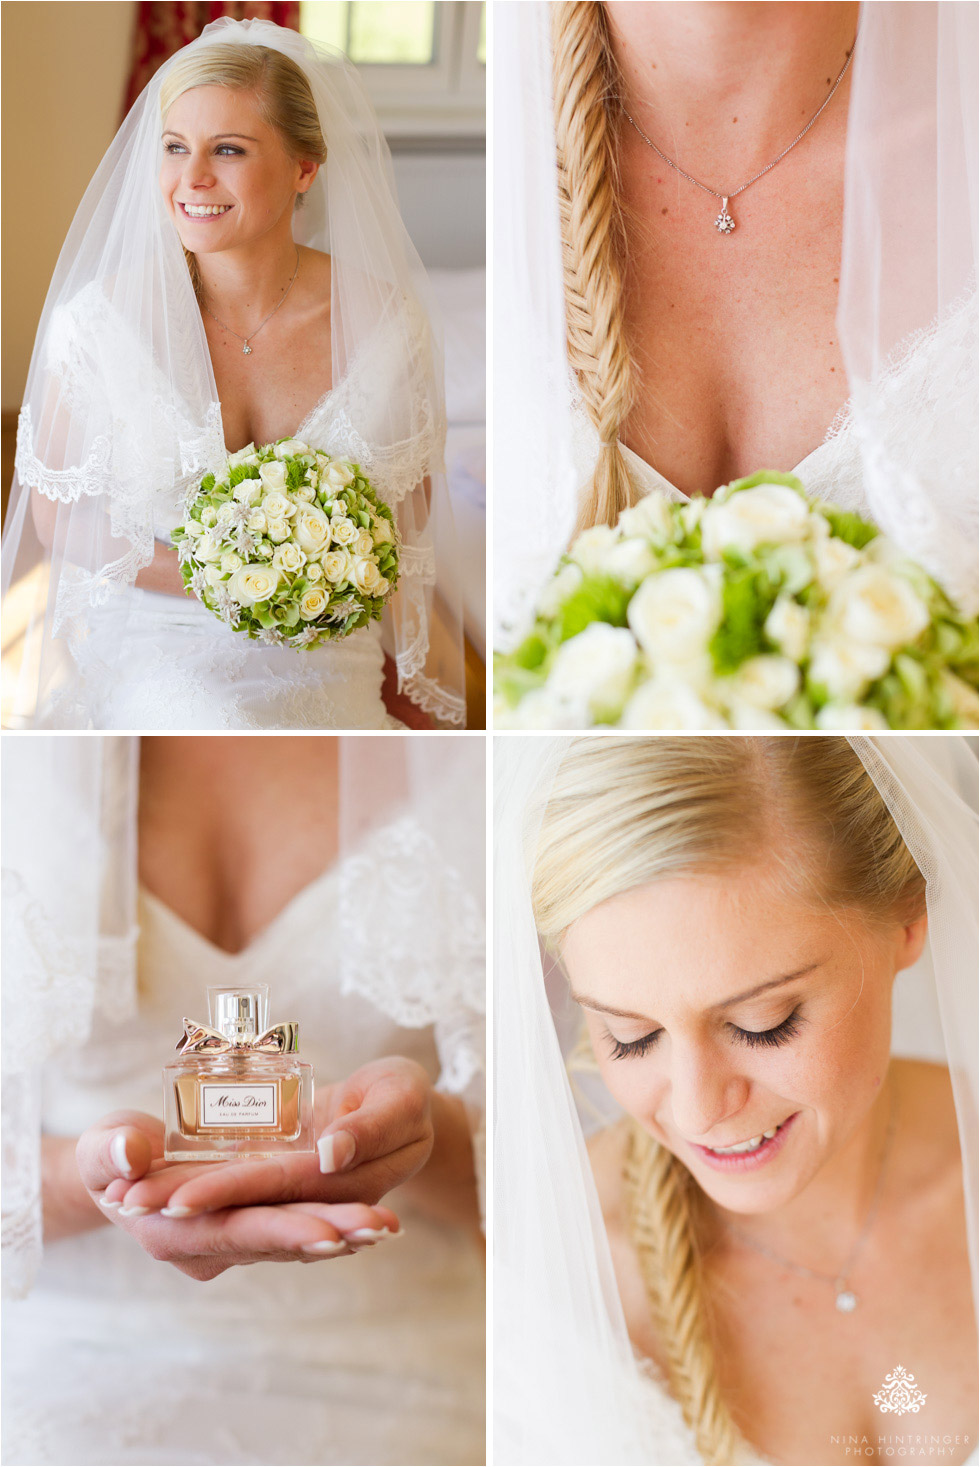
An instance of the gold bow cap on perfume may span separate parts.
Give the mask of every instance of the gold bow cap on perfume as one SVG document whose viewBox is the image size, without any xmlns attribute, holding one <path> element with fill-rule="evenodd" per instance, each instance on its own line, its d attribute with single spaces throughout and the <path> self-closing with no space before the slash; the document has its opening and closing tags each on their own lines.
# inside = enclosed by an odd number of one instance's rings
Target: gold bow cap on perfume
<svg viewBox="0 0 980 1467">
<path fill-rule="evenodd" d="M 291 1022 L 268 1026 L 268 989 L 265 984 L 248 988 L 209 987 L 209 1014 L 211 1026 L 199 1023 L 184 1017 L 184 1033 L 176 1046 L 177 1053 L 224 1052 L 236 1049 L 269 1054 L 299 1053 L 299 1023 Z"/>
</svg>

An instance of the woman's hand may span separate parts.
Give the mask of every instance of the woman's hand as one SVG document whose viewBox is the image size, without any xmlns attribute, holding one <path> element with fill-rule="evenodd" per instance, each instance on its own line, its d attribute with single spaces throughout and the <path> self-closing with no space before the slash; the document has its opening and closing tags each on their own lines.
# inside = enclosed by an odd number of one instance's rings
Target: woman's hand
<svg viewBox="0 0 980 1467">
<path fill-rule="evenodd" d="M 155 1259 L 169 1262 L 193 1279 L 207 1280 L 236 1265 L 268 1261 L 307 1262 L 349 1254 L 399 1234 L 398 1218 L 388 1209 L 349 1203 L 336 1204 L 303 1198 L 256 1206 L 222 1205 L 196 1215 L 167 1213 L 128 1198 L 135 1186 L 163 1188 L 169 1194 L 174 1185 L 172 1174 L 186 1175 L 188 1167 L 163 1161 L 163 1123 L 147 1114 L 123 1111 L 111 1114 L 82 1134 L 75 1149 L 78 1172 L 87 1191 L 112 1222 L 126 1231 Z M 226 1165 L 192 1164 L 198 1176 Z M 238 1163 L 237 1170 L 263 1163 Z"/>
<path fill-rule="evenodd" d="M 432 1084 L 425 1070 L 414 1061 L 395 1056 L 369 1063 L 343 1081 L 320 1089 L 316 1102 L 317 1151 L 259 1160 L 168 1164 L 149 1159 L 142 1148 L 132 1159 L 140 1164 L 132 1182 L 125 1182 L 121 1170 L 107 1187 L 107 1204 L 121 1202 L 124 1218 L 137 1208 L 181 1219 L 230 1209 L 291 1204 L 375 1204 L 391 1189 L 410 1179 L 428 1160 L 433 1149 Z M 154 1154 L 162 1157 L 162 1143 Z"/>
</svg>

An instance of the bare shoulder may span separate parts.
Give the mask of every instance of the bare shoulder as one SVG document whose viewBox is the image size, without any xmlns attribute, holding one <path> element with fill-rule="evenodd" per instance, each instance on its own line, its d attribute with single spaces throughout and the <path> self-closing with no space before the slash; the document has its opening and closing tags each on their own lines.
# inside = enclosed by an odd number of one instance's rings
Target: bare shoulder
<svg viewBox="0 0 980 1467">
<path fill-rule="evenodd" d="M 332 277 L 332 257 L 325 252 L 305 246 L 298 246 L 300 261 L 300 270 L 307 294 L 329 299 Z"/>
</svg>

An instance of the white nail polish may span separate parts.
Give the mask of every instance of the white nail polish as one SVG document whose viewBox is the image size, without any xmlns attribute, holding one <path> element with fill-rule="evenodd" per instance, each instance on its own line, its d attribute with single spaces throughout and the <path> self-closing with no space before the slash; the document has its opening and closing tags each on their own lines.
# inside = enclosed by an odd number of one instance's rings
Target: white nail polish
<svg viewBox="0 0 980 1467">
<path fill-rule="evenodd" d="M 141 1206 L 137 1206 L 132 1208 L 120 1207 L 120 1216 L 129 1217 L 137 1217 L 147 1215 L 154 1211 L 154 1209 Z"/>
<path fill-rule="evenodd" d="M 161 1209 L 161 1215 L 170 1218 L 183 1218 L 194 1215 L 195 1209 L 183 1206 L 176 1206 L 174 1207 L 165 1207 Z"/>
<path fill-rule="evenodd" d="M 321 1173 L 328 1174 L 335 1172 L 334 1151 L 334 1136 L 324 1136 L 318 1140 L 317 1145 Z"/>
<path fill-rule="evenodd" d="M 347 1235 L 348 1239 L 357 1242 L 376 1242 L 391 1235 L 390 1231 L 386 1228 L 375 1230 L 367 1228 L 363 1228 L 351 1232 Z"/>
<path fill-rule="evenodd" d="M 336 1255 L 344 1251 L 347 1245 L 342 1241 L 335 1242 L 328 1240 L 318 1242 L 303 1246 L 300 1251 L 330 1256 Z"/>
<path fill-rule="evenodd" d="M 134 1169 L 127 1155 L 127 1138 L 121 1134 L 117 1134 L 112 1139 L 110 1146 L 110 1157 L 117 1170 L 127 1177 L 132 1177 Z"/>
<path fill-rule="evenodd" d="M 108 1210 L 115 1210 L 121 1208 L 121 1201 L 114 1201 L 101 1198 L 99 1201 L 99 1205 Z"/>
</svg>

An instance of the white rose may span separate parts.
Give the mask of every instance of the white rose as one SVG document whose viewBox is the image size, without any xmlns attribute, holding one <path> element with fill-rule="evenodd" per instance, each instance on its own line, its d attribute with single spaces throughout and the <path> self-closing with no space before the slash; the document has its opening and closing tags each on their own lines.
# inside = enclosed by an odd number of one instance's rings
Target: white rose
<svg viewBox="0 0 980 1467">
<path fill-rule="evenodd" d="M 748 553 L 765 544 L 781 544 L 801 541 L 807 536 L 809 525 L 809 511 L 804 498 L 788 486 L 764 482 L 753 488 L 736 492 L 723 501 L 711 500 L 705 505 L 701 518 L 702 546 L 706 556 L 718 558 L 726 548 Z"/>
<path fill-rule="evenodd" d="M 321 472 L 326 469 L 330 462 L 329 456 L 317 450 L 314 455 L 317 464 Z"/>
<path fill-rule="evenodd" d="M 296 512 L 296 507 L 286 494 L 276 488 L 264 496 L 261 506 L 269 521 L 291 518 Z"/>
<path fill-rule="evenodd" d="M 810 630 L 810 613 L 791 597 L 779 595 L 763 627 L 767 636 L 785 656 L 797 664 L 803 659 L 808 645 Z"/>
<path fill-rule="evenodd" d="M 327 594 L 322 588 L 315 587 L 307 590 L 299 602 L 299 609 L 301 618 L 308 621 L 313 619 L 322 614 L 326 607 L 328 599 Z"/>
<path fill-rule="evenodd" d="M 654 662 L 680 663 L 701 655 L 718 625 L 721 614 L 721 601 L 716 577 L 703 569 L 675 568 L 664 571 L 645 582 L 631 600 L 627 614 L 629 625 L 639 643 Z"/>
<path fill-rule="evenodd" d="M 373 520 L 372 533 L 374 545 L 382 545 L 394 543 L 394 532 L 388 521 L 383 516 L 378 516 Z"/>
<path fill-rule="evenodd" d="M 306 557 L 302 550 L 296 544 L 290 543 L 279 544 L 272 557 L 272 564 L 274 568 L 286 574 L 292 575 L 301 570 L 306 561 Z"/>
<path fill-rule="evenodd" d="M 822 730 L 875 731 L 888 728 L 887 722 L 878 710 L 868 707 L 862 707 L 855 704 L 828 703 L 816 714 L 816 727 Z"/>
<path fill-rule="evenodd" d="M 359 529 L 351 519 L 342 514 L 330 519 L 330 537 L 335 544 L 347 546 L 353 544 Z"/>
<path fill-rule="evenodd" d="M 274 548 L 270 541 L 263 539 L 256 544 L 253 551 L 253 555 L 261 559 L 267 559 L 271 557 L 274 552 Z"/>
<path fill-rule="evenodd" d="M 835 626 L 842 636 L 863 643 L 892 650 L 913 642 L 930 623 L 928 608 L 906 580 L 877 565 L 866 565 L 846 577 L 835 591 L 828 609 Z"/>
<path fill-rule="evenodd" d="M 298 439 L 288 439 L 277 445 L 274 450 L 277 459 L 283 459 L 289 456 L 294 456 L 311 452 L 309 445 Z"/>
<path fill-rule="evenodd" d="M 582 572 L 578 565 L 569 563 L 562 567 L 543 587 L 537 602 L 537 610 L 542 616 L 551 617 L 557 615 L 565 601 L 582 581 Z"/>
<path fill-rule="evenodd" d="M 244 606 L 252 605 L 269 599 L 276 591 L 280 583 L 280 574 L 274 567 L 267 565 L 245 564 L 227 581 L 227 591 L 235 601 Z"/>
<path fill-rule="evenodd" d="M 775 713 L 755 706 L 749 703 L 734 699 L 727 704 L 728 727 L 738 731 L 749 732 L 778 730 L 787 728 L 786 722 Z"/>
<path fill-rule="evenodd" d="M 217 512 L 214 506 L 208 505 L 202 510 L 200 524 L 201 528 L 211 528 L 217 523 Z M 191 525 L 196 524 L 196 521 L 190 521 Z M 200 534 L 201 530 L 191 532 Z"/>
<path fill-rule="evenodd" d="M 250 505 L 255 505 L 261 497 L 263 492 L 263 485 L 261 480 L 257 478 L 247 478 L 240 482 L 233 491 L 234 498 L 237 502 Z"/>
<path fill-rule="evenodd" d="M 818 539 L 813 545 L 814 559 L 818 578 L 825 588 L 833 589 L 847 573 L 851 571 L 861 559 L 861 553 L 848 543 L 836 537 Z"/>
<path fill-rule="evenodd" d="M 255 447 L 254 443 L 250 443 L 241 450 L 228 456 L 228 462 L 230 466 L 238 466 L 252 461 L 252 457 L 255 453 Z"/>
<path fill-rule="evenodd" d="M 656 562 L 647 542 L 639 538 L 630 538 L 621 541 L 612 547 L 606 556 L 603 566 L 603 571 L 628 586 L 636 586 L 651 572 L 656 568 Z"/>
<path fill-rule="evenodd" d="M 605 568 L 606 557 L 609 551 L 618 540 L 617 531 L 609 526 L 597 525 L 584 531 L 576 538 L 569 553 L 572 560 L 579 565 L 586 574 L 601 573 Z"/>
<path fill-rule="evenodd" d="M 284 542 L 289 538 L 291 531 L 287 520 L 283 519 L 270 519 L 267 524 L 267 533 L 269 538 L 276 544 Z"/>
<path fill-rule="evenodd" d="M 228 551 L 221 555 L 220 563 L 221 571 L 226 574 L 232 573 L 241 568 L 244 563 L 241 556 L 233 551 Z"/>
<path fill-rule="evenodd" d="M 373 537 L 369 531 L 363 529 L 359 530 L 351 544 L 351 552 L 362 557 L 369 555 L 373 548 Z"/>
<path fill-rule="evenodd" d="M 296 542 L 307 554 L 317 555 L 330 544 L 333 528 L 328 518 L 319 507 L 312 505 L 302 505 L 296 510 L 293 531 Z"/>
<path fill-rule="evenodd" d="M 383 579 L 374 560 L 367 558 L 358 558 L 353 563 L 351 577 L 358 591 L 365 595 L 373 597 L 380 594 L 380 583 Z"/>
<path fill-rule="evenodd" d="M 188 519 L 185 526 L 186 533 L 193 538 L 202 537 L 205 533 L 204 514 L 210 512 L 210 518 L 208 521 L 208 527 L 212 526 L 216 520 L 216 513 L 213 507 L 208 506 L 202 513 L 202 520 L 198 521 L 193 519 Z"/>
<path fill-rule="evenodd" d="M 207 563 L 217 562 L 224 551 L 219 539 L 211 531 L 207 531 L 197 539 L 195 547 L 195 556 L 199 561 Z"/>
<path fill-rule="evenodd" d="M 217 526 L 227 525 L 231 520 L 235 513 L 235 507 L 233 504 L 226 502 L 219 507 L 217 514 Z"/>
<path fill-rule="evenodd" d="M 759 655 L 745 660 L 725 683 L 726 698 L 764 710 L 773 710 L 783 707 L 798 689 L 800 681 L 799 669 L 795 662 L 785 657 L 772 655 Z"/>
<path fill-rule="evenodd" d="M 285 464 L 277 460 L 261 463 L 259 470 L 260 480 L 267 490 L 284 491 L 287 481 L 287 470 Z"/>
<path fill-rule="evenodd" d="M 337 584 L 348 579 L 351 565 L 350 557 L 345 549 L 336 549 L 327 552 L 322 557 L 322 569 L 326 579 L 332 583 Z"/>
<path fill-rule="evenodd" d="M 674 524 L 668 502 L 661 493 L 655 491 L 645 495 L 637 504 L 621 512 L 618 523 L 620 529 L 625 535 L 644 537 L 664 546 L 672 537 Z"/>
<path fill-rule="evenodd" d="M 205 579 L 212 588 L 216 587 L 223 583 L 223 573 L 218 565 L 210 564 L 205 567 L 204 571 Z"/>
<path fill-rule="evenodd" d="M 322 474 L 322 482 L 334 489 L 341 489 L 346 487 L 355 479 L 355 471 L 349 462 L 341 460 L 334 460 L 328 464 L 325 469 L 321 464 Z"/>
<path fill-rule="evenodd" d="M 855 701 L 863 694 L 869 684 L 884 674 L 890 662 L 890 655 L 885 649 L 849 641 L 840 637 L 816 638 L 811 647 L 808 677 L 812 683 L 824 686 L 832 700 L 847 703 Z"/>
<path fill-rule="evenodd" d="M 247 529 L 252 532 L 258 534 L 262 534 L 266 532 L 268 520 L 265 511 L 261 508 L 254 508 L 250 512 L 246 522 Z"/>
<path fill-rule="evenodd" d="M 291 492 L 291 496 L 294 501 L 300 503 L 312 503 L 315 499 L 315 489 L 308 484 L 300 486 Z"/>
<path fill-rule="evenodd" d="M 315 561 L 311 561 L 306 568 L 306 575 L 309 581 L 314 582 L 318 582 L 323 578 L 324 572 L 321 564 Z"/>
<path fill-rule="evenodd" d="M 725 728 L 725 724 L 718 714 L 702 701 L 697 692 L 685 680 L 669 673 L 647 681 L 636 691 L 624 710 L 618 726 L 631 729 L 652 731 L 667 730 L 711 730 Z"/>
<path fill-rule="evenodd" d="M 614 721 L 629 693 L 636 664 L 636 646 L 629 630 L 596 622 L 563 644 L 558 650 L 546 685 L 551 695 L 560 699 L 587 705 L 595 718 Z"/>
<path fill-rule="evenodd" d="M 494 727 L 531 730 L 580 729 L 589 724 L 589 714 L 586 705 L 556 697 L 545 687 L 531 690 L 522 697 L 517 707 L 512 709 L 505 703 L 497 704 L 494 714 Z"/>
<path fill-rule="evenodd" d="M 980 700 L 976 691 L 948 669 L 941 669 L 939 675 L 942 689 L 950 701 L 954 715 L 964 726 L 976 728 L 980 711 Z"/>
</svg>

